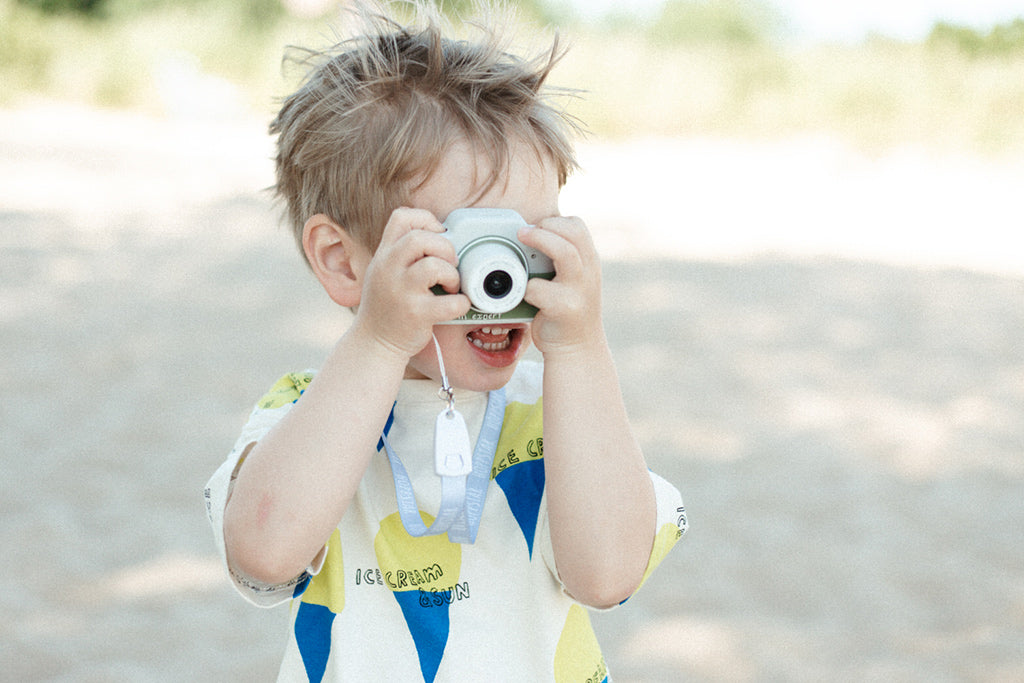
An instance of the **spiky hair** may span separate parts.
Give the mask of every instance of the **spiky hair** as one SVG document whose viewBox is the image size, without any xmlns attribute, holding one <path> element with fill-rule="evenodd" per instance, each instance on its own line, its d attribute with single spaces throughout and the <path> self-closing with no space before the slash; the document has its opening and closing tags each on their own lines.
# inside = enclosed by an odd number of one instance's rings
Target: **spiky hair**
<svg viewBox="0 0 1024 683">
<path fill-rule="evenodd" d="M 431 5 L 413 1 L 413 20 L 405 26 L 381 7 L 360 6 L 355 12 L 361 30 L 326 51 L 304 51 L 308 74 L 300 88 L 285 100 L 269 131 L 277 136 L 276 195 L 286 203 L 289 219 L 300 245 L 305 221 L 318 212 L 328 215 L 362 243 L 375 250 L 388 215 L 403 203 L 415 185 L 427 179 L 453 141 L 465 140 L 491 163 L 485 190 L 499 180 L 509 162 L 511 145 L 522 140 L 554 162 L 560 187 L 577 165 L 571 137 L 578 129 L 573 119 L 551 101 L 553 96 L 569 93 L 544 84 L 563 53 L 556 35 L 544 51 L 529 59 L 512 55 L 502 29 L 510 24 L 507 10 L 491 7 L 484 20 L 465 24 L 474 30 L 475 40 L 451 38 L 451 23 Z"/>
</svg>

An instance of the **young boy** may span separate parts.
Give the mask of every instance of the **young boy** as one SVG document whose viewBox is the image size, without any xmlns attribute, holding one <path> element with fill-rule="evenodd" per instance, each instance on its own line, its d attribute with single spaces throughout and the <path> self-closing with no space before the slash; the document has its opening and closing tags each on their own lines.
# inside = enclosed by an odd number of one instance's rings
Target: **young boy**
<svg viewBox="0 0 1024 683">
<path fill-rule="evenodd" d="M 355 310 L 354 320 L 316 373 L 288 374 L 259 402 L 229 458 L 210 480 L 206 492 L 209 516 L 235 585 L 246 598 L 265 607 L 292 598 L 293 624 L 279 680 L 423 681 L 602 681 L 608 673 L 585 609 L 613 607 L 632 595 L 686 528 L 679 492 L 648 470 L 627 419 L 600 315 L 600 264 L 583 221 L 558 215 L 558 192 L 575 165 L 567 119 L 547 102 L 544 81 L 560 55 L 557 46 L 534 60 L 516 59 L 490 31 L 475 43 L 442 36 L 443 19 L 421 6 L 416 28 L 365 12 L 363 34 L 336 47 L 285 103 L 271 129 L 278 135 L 277 184 L 309 266 L 334 303 Z M 467 313 L 471 302 L 461 291 L 456 251 L 442 224 L 452 211 L 466 207 L 512 209 L 529 224 L 518 231 L 519 242 L 551 258 L 556 276 L 529 279 L 524 300 L 539 309 L 531 323 L 445 324 Z M 435 464 L 434 432 L 468 435 L 473 472 L 440 476 Z M 520 361 L 531 342 L 544 362 Z M 457 414 L 467 426 L 448 428 Z"/>
</svg>

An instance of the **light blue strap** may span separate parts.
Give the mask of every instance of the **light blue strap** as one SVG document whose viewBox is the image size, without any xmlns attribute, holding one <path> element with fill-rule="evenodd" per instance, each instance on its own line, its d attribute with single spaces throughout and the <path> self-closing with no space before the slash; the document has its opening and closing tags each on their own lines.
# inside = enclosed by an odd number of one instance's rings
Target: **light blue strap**
<svg viewBox="0 0 1024 683">
<path fill-rule="evenodd" d="M 411 482 L 407 472 L 384 434 L 381 438 L 391 466 L 400 517 L 406 530 L 411 536 L 418 537 L 448 532 L 450 541 L 471 544 L 475 542 L 490 481 L 490 473 L 502 427 L 506 402 L 505 392 L 502 388 L 490 392 L 482 426 L 473 454 L 473 469 L 469 475 L 456 477 L 441 477 L 441 500 L 438 514 L 429 528 L 422 521 Z"/>
<path fill-rule="evenodd" d="M 448 532 L 450 541 L 471 544 L 475 542 L 490 481 L 490 475 L 503 423 L 506 404 L 506 397 L 504 387 L 490 392 L 481 430 L 474 450 L 472 471 L 467 477 L 464 509 L 464 513 L 456 518 Z"/>
<path fill-rule="evenodd" d="M 393 475 L 400 517 L 407 532 L 414 537 L 444 533 L 463 510 L 466 493 L 466 484 L 467 476 L 451 477 L 441 477 L 442 496 L 439 511 L 434 521 L 428 529 L 421 519 L 411 481 L 404 467 L 386 437 L 382 437 Z"/>
</svg>

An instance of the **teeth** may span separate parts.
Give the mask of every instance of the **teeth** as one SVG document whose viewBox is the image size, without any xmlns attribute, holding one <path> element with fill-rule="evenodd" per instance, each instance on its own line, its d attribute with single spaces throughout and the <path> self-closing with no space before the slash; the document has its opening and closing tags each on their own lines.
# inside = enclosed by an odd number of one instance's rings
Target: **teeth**
<svg viewBox="0 0 1024 683">
<path fill-rule="evenodd" d="M 502 341 L 494 343 L 484 343 L 477 339 L 471 339 L 471 343 L 478 348 L 487 351 L 492 352 L 504 350 L 508 348 L 510 344 L 510 340 L 507 338 Z"/>
<path fill-rule="evenodd" d="M 510 347 L 511 343 L 511 331 L 509 328 L 497 327 L 480 327 L 477 332 L 480 336 L 490 338 L 497 338 L 497 341 L 492 341 L 484 342 L 474 334 L 469 335 L 468 338 L 475 347 L 490 352 L 502 351 Z"/>
</svg>

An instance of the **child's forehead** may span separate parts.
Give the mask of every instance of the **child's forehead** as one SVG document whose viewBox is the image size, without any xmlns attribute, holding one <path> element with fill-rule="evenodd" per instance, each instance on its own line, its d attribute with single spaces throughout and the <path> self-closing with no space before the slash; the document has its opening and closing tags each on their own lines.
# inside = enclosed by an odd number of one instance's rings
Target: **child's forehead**
<svg viewBox="0 0 1024 683">
<path fill-rule="evenodd" d="M 464 139 L 458 139 L 448 145 L 428 174 L 412 186 L 409 198 L 414 207 L 428 209 L 442 221 L 452 210 L 469 206 L 483 206 L 499 208 L 514 208 L 530 223 L 557 213 L 557 200 L 559 188 L 557 169 L 550 154 L 538 151 L 535 146 L 523 140 L 510 139 L 506 164 L 495 173 L 491 157 Z"/>
</svg>

